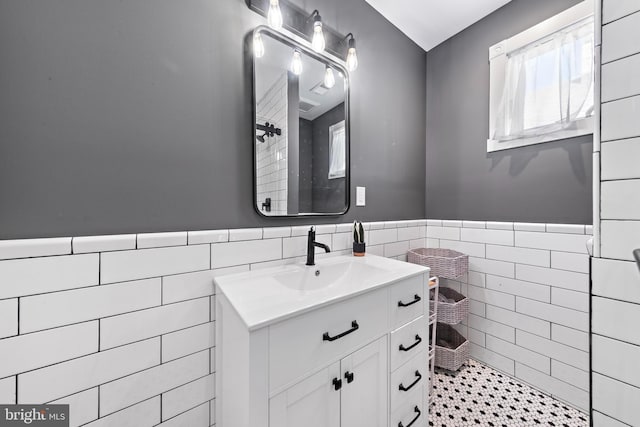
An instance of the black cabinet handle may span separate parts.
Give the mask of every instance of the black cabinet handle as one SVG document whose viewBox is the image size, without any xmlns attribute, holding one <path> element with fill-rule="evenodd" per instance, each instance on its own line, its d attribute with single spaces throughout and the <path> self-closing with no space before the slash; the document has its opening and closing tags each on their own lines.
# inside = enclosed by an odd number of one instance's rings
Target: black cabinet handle
<svg viewBox="0 0 640 427">
<path fill-rule="evenodd" d="M 640 247 L 639 249 L 635 249 L 633 252 L 633 254 L 639 269 L 640 269 Z"/>
<path fill-rule="evenodd" d="M 358 325 L 357 321 L 353 320 L 351 324 L 352 328 L 340 334 L 333 337 L 331 337 L 327 331 L 323 335 L 323 341 L 333 341 L 341 338 L 359 329 L 359 325 Z"/>
<path fill-rule="evenodd" d="M 417 406 L 414 407 L 414 411 L 417 415 L 414 418 L 406 427 L 409 427 L 415 423 L 421 415 L 421 412 Z M 405 427 L 403 423 L 399 421 L 398 426 L 399 427 Z"/>
<path fill-rule="evenodd" d="M 399 346 L 399 350 L 402 351 L 408 351 L 415 347 L 416 346 L 421 343 L 422 339 L 417 333 L 415 336 L 415 340 L 416 340 L 413 344 L 408 347 L 404 347 L 403 343 Z"/>
<path fill-rule="evenodd" d="M 332 382 L 333 386 L 336 391 L 341 389 L 342 385 L 342 380 L 337 378 L 334 378 Z"/>
<path fill-rule="evenodd" d="M 347 383 L 351 383 L 354 379 L 354 373 L 352 372 L 346 371 L 345 374 L 345 378 L 347 381 Z"/>
<path fill-rule="evenodd" d="M 404 391 L 408 391 L 418 383 L 422 378 L 422 376 L 418 370 L 415 371 L 415 375 L 417 378 L 407 387 L 406 387 L 401 383 L 399 386 L 399 390 Z"/>
<path fill-rule="evenodd" d="M 408 303 L 405 303 L 401 301 L 398 301 L 398 306 L 401 307 L 407 307 L 412 305 L 420 301 L 421 301 L 421 297 L 417 294 L 414 295 L 414 300 Z"/>
</svg>

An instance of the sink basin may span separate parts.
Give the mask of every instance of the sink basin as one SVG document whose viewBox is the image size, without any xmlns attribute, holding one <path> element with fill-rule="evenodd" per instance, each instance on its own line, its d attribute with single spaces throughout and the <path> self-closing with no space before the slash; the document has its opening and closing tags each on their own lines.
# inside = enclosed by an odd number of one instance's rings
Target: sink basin
<svg viewBox="0 0 640 427">
<path fill-rule="evenodd" d="M 429 268 L 417 265 L 368 254 L 362 258 L 346 255 L 316 259 L 316 266 L 307 266 L 301 263 L 284 265 L 240 273 L 214 277 L 219 297 L 227 299 L 247 326 L 250 331 L 269 325 L 316 308 L 360 294 L 411 276 L 424 274 Z"/>
<path fill-rule="evenodd" d="M 274 279 L 287 288 L 304 291 L 309 291 L 318 290 L 334 286 L 339 286 L 344 285 L 358 281 L 368 281 L 375 276 L 385 272 L 383 269 L 369 265 L 354 262 L 350 260 L 341 260 L 342 262 L 333 263 L 328 265 L 302 266 L 294 271 L 273 275 Z"/>
</svg>

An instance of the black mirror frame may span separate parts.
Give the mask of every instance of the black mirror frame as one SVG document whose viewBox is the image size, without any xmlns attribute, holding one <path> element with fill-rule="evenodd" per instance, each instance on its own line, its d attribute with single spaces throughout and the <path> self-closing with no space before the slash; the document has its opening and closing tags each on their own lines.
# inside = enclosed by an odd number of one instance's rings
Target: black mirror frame
<svg viewBox="0 0 640 427">
<path fill-rule="evenodd" d="M 327 55 L 317 53 L 307 46 L 308 42 L 294 35 L 290 36 L 279 31 L 274 30 L 267 26 L 258 26 L 248 36 L 249 46 L 252 46 L 252 40 L 256 34 L 267 34 L 271 37 L 283 43 L 300 50 L 309 56 L 324 63 L 328 63 L 333 67 L 341 72 L 346 82 L 345 101 L 345 133 L 346 139 L 345 143 L 346 151 L 345 192 L 345 208 L 343 212 L 327 213 L 301 213 L 294 215 L 265 215 L 258 206 L 256 182 L 257 162 L 255 145 L 256 141 L 255 137 L 257 130 L 256 124 L 257 120 L 255 84 L 256 70 L 256 59 L 252 49 L 247 49 L 250 56 L 251 80 L 252 136 L 252 149 L 253 165 L 252 184 L 253 188 L 252 195 L 252 206 L 261 218 L 302 218 L 325 217 L 333 217 L 345 215 L 349 211 L 351 203 L 351 174 L 350 149 L 351 145 L 350 128 L 350 76 L 345 66 Z"/>
</svg>

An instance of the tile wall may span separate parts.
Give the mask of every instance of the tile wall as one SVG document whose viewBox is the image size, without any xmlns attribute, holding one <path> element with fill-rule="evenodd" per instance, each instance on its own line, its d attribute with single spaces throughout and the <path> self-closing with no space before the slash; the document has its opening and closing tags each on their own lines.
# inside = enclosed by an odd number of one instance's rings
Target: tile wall
<svg viewBox="0 0 640 427">
<path fill-rule="evenodd" d="M 0 403 L 71 403 L 72 426 L 209 426 L 215 424 L 214 402 L 215 360 L 213 276 L 305 260 L 308 226 L 0 241 Z M 585 245 L 591 227 L 555 225 L 414 220 L 366 223 L 367 253 L 405 260 L 408 249 L 429 246 L 450 247 L 470 254 L 470 273 L 461 282 L 443 281 L 443 285 L 463 289 L 471 298 L 472 313 L 469 319 L 473 357 L 527 382 L 578 407 L 584 408 L 588 387 L 586 333 L 588 324 L 585 301 L 588 281 Z M 351 253 L 352 224 L 318 225 L 317 240 L 332 247 L 332 254 L 317 253 L 320 258 Z"/>
<path fill-rule="evenodd" d="M 71 404 L 71 426 L 112 427 L 178 426 L 201 427 L 215 425 L 214 400 L 215 363 L 214 326 L 215 321 L 213 275 L 243 271 L 304 260 L 308 226 L 149 234 L 0 241 L 0 403 L 66 403 Z M 426 220 L 366 224 L 369 253 L 404 259 L 410 247 L 424 247 Z M 351 224 L 318 226 L 317 240 L 329 244 L 334 252 L 319 257 L 350 253 L 352 239 Z"/>
<path fill-rule="evenodd" d="M 640 7 L 638 0 L 603 0 L 602 6 L 601 133 L 600 151 L 595 153 L 594 159 L 601 181 L 594 191 L 602 194 L 595 212 L 599 220 L 599 257 L 593 260 L 592 310 L 593 416 L 595 426 L 640 426 L 640 414 L 636 408 L 640 398 L 640 371 L 637 364 L 640 359 L 640 333 L 637 326 L 640 321 L 640 274 L 632 256 L 632 250 L 640 247 L 640 120 Z"/>
<path fill-rule="evenodd" d="M 440 285 L 453 288 L 470 297 L 470 314 L 468 318 L 468 331 L 472 357 L 521 380 L 585 412 L 589 407 L 589 260 L 586 243 L 591 237 L 592 227 L 583 225 L 542 224 L 495 222 L 427 220 L 427 246 L 453 249 L 469 255 L 469 274 L 456 281 L 443 279 Z M 466 323 L 457 329 L 467 335 Z"/>
<path fill-rule="evenodd" d="M 258 123 L 263 125 L 267 122 L 281 129 L 281 135 L 275 135 L 271 137 L 265 137 L 265 143 L 256 140 L 256 190 L 257 206 L 261 207 L 266 198 L 271 198 L 271 212 L 261 211 L 266 215 L 287 215 L 288 186 L 287 182 L 288 166 L 287 161 L 288 157 L 287 134 L 288 125 L 287 120 L 288 115 L 287 94 L 287 86 L 288 82 L 287 73 L 283 73 L 267 91 L 263 98 L 258 101 L 256 109 L 256 119 Z M 257 131 L 257 135 L 260 136 L 265 132 Z"/>
</svg>

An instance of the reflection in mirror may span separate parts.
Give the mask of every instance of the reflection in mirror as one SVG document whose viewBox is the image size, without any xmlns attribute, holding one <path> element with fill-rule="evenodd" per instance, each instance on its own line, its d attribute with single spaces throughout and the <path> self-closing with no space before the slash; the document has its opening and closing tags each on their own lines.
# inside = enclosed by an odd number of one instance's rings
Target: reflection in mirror
<svg viewBox="0 0 640 427">
<path fill-rule="evenodd" d="M 348 86 L 343 67 L 327 58 L 314 53 L 296 42 L 263 27 L 255 31 L 260 35 L 259 55 L 254 55 L 255 147 L 255 193 L 257 211 L 266 216 L 283 216 L 341 214 L 348 209 L 349 146 L 348 117 Z"/>
</svg>

